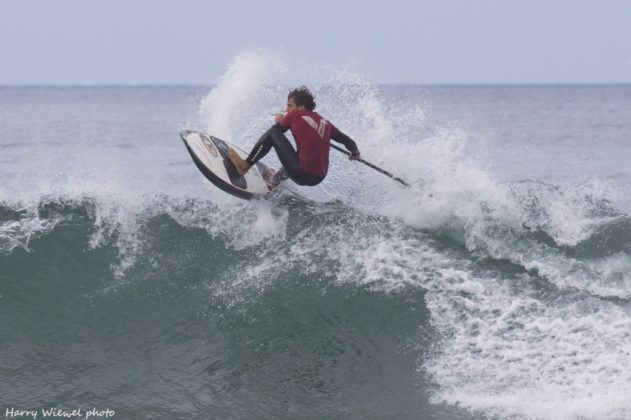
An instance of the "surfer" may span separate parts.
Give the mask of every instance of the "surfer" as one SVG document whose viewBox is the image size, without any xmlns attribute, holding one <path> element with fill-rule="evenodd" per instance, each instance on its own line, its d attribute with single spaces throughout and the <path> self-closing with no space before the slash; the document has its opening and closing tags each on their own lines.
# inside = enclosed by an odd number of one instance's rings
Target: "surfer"
<svg viewBox="0 0 631 420">
<path fill-rule="evenodd" d="M 330 141 L 332 139 L 344 145 L 350 153 L 349 159 L 359 159 L 360 153 L 356 144 L 352 139 L 314 111 L 316 106 L 313 95 L 304 85 L 289 92 L 285 116 L 279 113 L 275 115 L 275 124 L 259 139 L 246 159 L 242 159 L 233 148 L 229 149 L 229 156 L 237 171 L 240 175 L 244 175 L 252 166 L 266 155 L 273 146 L 283 167 L 275 174 L 271 184 L 272 189 L 289 177 L 298 185 L 314 186 L 322 182 L 328 172 Z M 284 133 L 290 129 L 296 143 L 297 150 L 292 146 Z"/>
</svg>

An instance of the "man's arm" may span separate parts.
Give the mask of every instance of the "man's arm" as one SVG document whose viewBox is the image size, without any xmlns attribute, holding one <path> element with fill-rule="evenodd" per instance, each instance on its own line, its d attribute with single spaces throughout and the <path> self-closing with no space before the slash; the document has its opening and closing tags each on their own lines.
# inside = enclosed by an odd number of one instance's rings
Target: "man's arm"
<svg viewBox="0 0 631 420">
<path fill-rule="evenodd" d="M 281 131 L 283 133 L 287 132 L 289 130 L 288 126 L 287 128 L 283 126 L 279 123 L 276 123 L 272 126 L 275 127 Z"/>
<path fill-rule="evenodd" d="M 284 115 L 279 113 L 277 115 L 276 113 L 275 118 L 274 117 L 275 122 L 274 126 L 284 133 L 289 130 L 289 129 L 291 125 L 291 119 L 294 115 L 289 115 L 292 113 L 288 113 Z"/>
<path fill-rule="evenodd" d="M 332 133 L 331 139 L 344 145 L 351 154 L 349 157 L 350 159 L 359 158 L 360 154 L 359 150 L 355 142 L 347 135 L 341 131 L 339 129 L 335 128 Z"/>
</svg>

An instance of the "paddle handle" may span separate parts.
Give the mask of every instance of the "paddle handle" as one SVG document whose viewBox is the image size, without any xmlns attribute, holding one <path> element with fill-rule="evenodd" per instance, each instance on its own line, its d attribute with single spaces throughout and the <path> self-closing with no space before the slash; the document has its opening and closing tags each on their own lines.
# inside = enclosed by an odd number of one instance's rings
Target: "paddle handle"
<svg viewBox="0 0 631 420">
<path fill-rule="evenodd" d="M 383 169 L 369 162 L 368 162 L 361 158 L 357 158 L 356 161 L 360 162 L 369 167 L 376 170 L 381 173 L 397 181 L 407 187 L 411 187 L 408 183 L 402 179 Z M 347 155 L 350 155 L 350 152 L 335 145 L 331 144 L 330 146 L 336 150 L 341 152 Z"/>
</svg>

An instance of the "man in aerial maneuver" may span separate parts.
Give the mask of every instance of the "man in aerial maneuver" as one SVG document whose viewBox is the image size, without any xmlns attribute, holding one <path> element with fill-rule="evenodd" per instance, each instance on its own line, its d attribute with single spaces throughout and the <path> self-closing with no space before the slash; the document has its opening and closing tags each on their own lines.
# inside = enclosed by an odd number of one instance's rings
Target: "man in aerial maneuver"
<svg viewBox="0 0 631 420">
<path fill-rule="evenodd" d="M 283 167 L 276 173 L 271 184 L 272 188 L 276 186 L 285 179 L 289 178 L 299 185 L 314 186 L 320 183 L 326 176 L 329 164 L 329 152 L 331 139 L 343 144 L 350 153 L 349 159 L 359 159 L 360 153 L 355 142 L 331 123 L 314 111 L 316 106 L 313 95 L 306 87 L 302 86 L 289 92 L 287 103 L 286 114 L 276 114 L 275 119 L 275 124 L 261 137 L 245 160 L 240 157 L 233 148 L 229 150 L 229 156 L 237 171 L 240 175 L 244 175 L 252 166 L 266 155 L 273 146 Z M 296 149 L 291 146 L 291 142 L 282 134 L 290 129 L 296 143 Z"/>
</svg>

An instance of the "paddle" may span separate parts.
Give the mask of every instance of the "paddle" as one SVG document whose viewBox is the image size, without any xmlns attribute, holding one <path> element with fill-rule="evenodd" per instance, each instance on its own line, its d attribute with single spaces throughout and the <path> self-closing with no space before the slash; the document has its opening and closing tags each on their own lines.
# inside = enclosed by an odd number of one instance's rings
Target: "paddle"
<svg viewBox="0 0 631 420">
<path fill-rule="evenodd" d="M 408 183 L 400 178 L 395 176 L 391 173 L 383 169 L 378 167 L 375 165 L 360 158 L 358 158 L 353 160 L 355 160 L 362 163 L 371 168 L 376 170 L 385 175 L 399 182 L 405 186 L 410 187 Z M 350 152 L 335 145 L 331 144 L 330 146 L 335 149 L 347 155 L 350 155 Z"/>
</svg>

